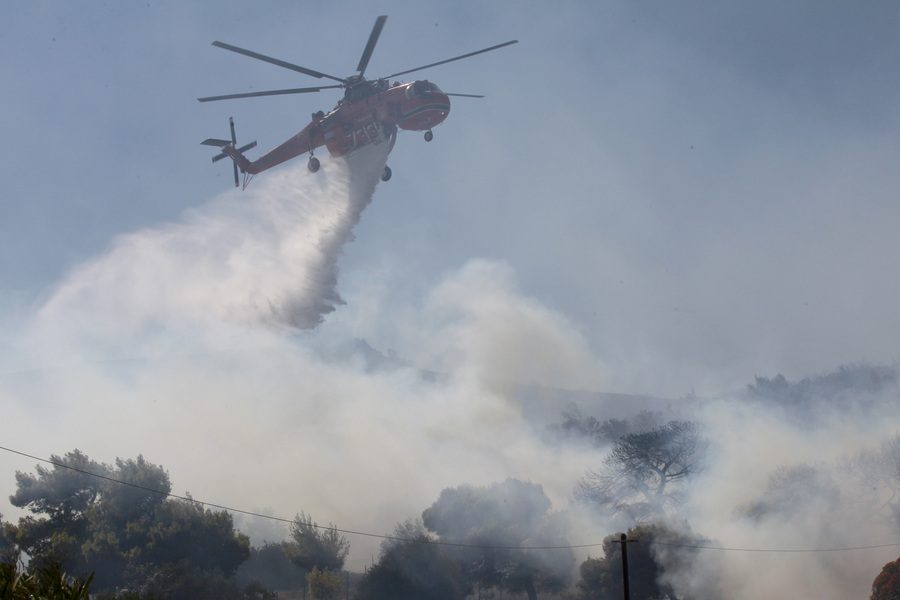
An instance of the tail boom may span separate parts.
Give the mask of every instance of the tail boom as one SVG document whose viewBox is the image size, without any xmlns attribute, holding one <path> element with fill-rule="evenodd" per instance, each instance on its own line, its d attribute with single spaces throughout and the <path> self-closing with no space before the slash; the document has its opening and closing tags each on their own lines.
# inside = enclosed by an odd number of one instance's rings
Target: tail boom
<svg viewBox="0 0 900 600">
<path fill-rule="evenodd" d="M 297 134 L 255 161 L 250 162 L 238 151 L 231 147 L 223 147 L 223 152 L 227 153 L 244 171 L 253 175 L 274 167 L 303 154 L 312 153 L 315 148 L 324 145 L 324 139 L 320 131 L 318 136 L 312 135 L 309 126 Z"/>
</svg>

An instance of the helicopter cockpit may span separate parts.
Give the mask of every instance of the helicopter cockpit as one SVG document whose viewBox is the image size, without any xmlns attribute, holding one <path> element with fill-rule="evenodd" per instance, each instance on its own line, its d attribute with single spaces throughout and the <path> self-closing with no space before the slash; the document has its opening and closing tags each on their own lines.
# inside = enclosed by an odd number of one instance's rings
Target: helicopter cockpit
<svg viewBox="0 0 900 600">
<path fill-rule="evenodd" d="M 437 85 L 426 80 L 417 80 L 406 91 L 407 96 L 411 99 L 414 97 L 419 100 L 426 100 L 430 98 L 433 92 L 443 93 Z"/>
</svg>

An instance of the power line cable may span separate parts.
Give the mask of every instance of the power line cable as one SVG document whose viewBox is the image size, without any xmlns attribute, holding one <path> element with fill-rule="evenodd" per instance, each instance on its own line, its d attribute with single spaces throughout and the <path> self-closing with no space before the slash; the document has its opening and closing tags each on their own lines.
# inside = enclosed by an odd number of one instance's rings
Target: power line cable
<svg viewBox="0 0 900 600">
<path fill-rule="evenodd" d="M 219 504 L 197 500 L 189 496 L 184 496 L 140 485 L 82 469 L 60 462 L 46 459 L 0 445 L 0 450 L 100 479 L 168 497 L 233 513 L 290 524 L 295 520 L 234 508 Z M 491 545 L 458 543 L 426 539 L 406 538 L 338 528 L 334 526 L 322 526 L 312 523 L 318 529 L 328 529 L 344 534 L 374 538 L 392 541 L 407 542 L 455 547 L 498 550 L 556 550 L 593 548 L 603 546 L 602 542 L 598 543 L 571 545 L 520 546 Z M 762 553 L 819 553 L 869 550 L 900 546 L 900 542 L 852 547 L 800 549 L 743 548 L 671 543 L 654 540 L 654 544 L 664 546 L 703 550 Z"/>
<path fill-rule="evenodd" d="M 294 523 L 292 519 L 263 514 L 209 502 L 201 501 L 189 496 L 184 496 L 117 479 L 112 477 L 78 468 L 61 462 L 46 459 L 6 447 L 0 446 L 0 450 L 15 454 L 55 466 L 114 483 L 123 485 L 164 496 L 230 512 L 285 523 Z M 369 537 L 387 540 L 469 548 L 515 550 L 552 550 L 594 547 L 602 544 L 536 546 L 515 546 L 472 544 L 457 543 L 442 541 L 399 537 L 381 534 L 344 529 L 333 526 L 322 526 L 314 523 L 313 526 L 319 529 L 329 529 L 345 534 Z"/>
<path fill-rule="evenodd" d="M 782 549 L 760 548 L 742 548 L 710 546 L 661 542 L 654 539 L 653 544 L 663 546 L 687 548 L 691 549 L 712 550 L 735 552 L 760 553 L 817 553 L 840 552 L 877 549 L 900 546 L 900 543 L 889 543 L 877 545 L 872 545 L 852 547 L 830 548 L 802 549 Z"/>
</svg>

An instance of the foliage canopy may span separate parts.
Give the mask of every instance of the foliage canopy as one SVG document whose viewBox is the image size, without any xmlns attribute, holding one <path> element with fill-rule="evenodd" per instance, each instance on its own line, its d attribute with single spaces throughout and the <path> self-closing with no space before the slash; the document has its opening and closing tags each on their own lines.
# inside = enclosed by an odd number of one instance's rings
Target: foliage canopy
<svg viewBox="0 0 900 600">
<path fill-rule="evenodd" d="M 172 600 L 237 597 L 239 592 L 230 578 L 240 563 L 249 556 L 249 539 L 234 529 L 232 517 L 227 512 L 214 512 L 191 500 L 168 498 L 171 488 L 168 475 L 162 467 L 150 463 L 140 456 L 135 459 L 117 459 L 114 466 L 97 463 L 76 449 L 62 457 L 52 456 L 53 468 L 36 467 L 36 474 L 16 473 L 17 491 L 10 499 L 15 506 L 28 509 L 32 515 L 21 518 L 17 525 L 6 527 L 18 548 L 28 554 L 35 569 L 56 565 L 72 572 L 93 573 L 95 585 L 102 594 L 129 590 L 144 594 L 166 595 Z"/>
<path fill-rule="evenodd" d="M 680 504 L 685 480 L 702 469 L 707 447 L 698 423 L 690 421 L 671 421 L 664 425 L 644 432 L 628 434 L 618 441 L 604 459 L 600 469 L 589 471 L 575 489 L 575 497 L 583 502 L 594 503 L 609 508 L 629 522 L 647 522 L 666 516 L 671 509 Z"/>
<path fill-rule="evenodd" d="M 513 593 L 527 593 L 530 600 L 536 600 L 538 591 L 558 593 L 566 588 L 574 562 L 573 551 L 557 549 L 547 550 L 537 549 L 566 545 L 567 526 L 561 515 L 550 512 L 551 503 L 540 485 L 509 478 L 503 482 L 481 487 L 466 485 L 443 490 L 438 499 L 422 515 L 424 526 L 439 536 L 440 540 L 461 545 L 452 549 L 452 554 L 464 567 L 463 575 L 471 585 L 484 589 L 498 588 Z"/>
</svg>

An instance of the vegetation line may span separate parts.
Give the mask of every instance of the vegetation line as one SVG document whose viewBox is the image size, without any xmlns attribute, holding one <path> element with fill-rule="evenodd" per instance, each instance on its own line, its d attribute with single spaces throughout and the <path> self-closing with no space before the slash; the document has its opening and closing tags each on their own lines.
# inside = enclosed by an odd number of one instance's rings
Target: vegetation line
<svg viewBox="0 0 900 600">
<path fill-rule="evenodd" d="M 0 445 L 0 450 L 65 469 L 118 484 L 128 486 L 164 496 L 230 512 L 290 524 L 294 520 L 230 507 L 218 504 L 197 500 L 189 496 L 184 496 L 131 483 L 33 455 Z M 340 533 L 403 542 L 411 542 L 431 545 L 470 548 L 506 550 L 558 550 L 602 547 L 603 543 L 572 545 L 532 546 L 515 546 L 464 544 L 425 539 L 407 538 L 321 526 L 312 522 L 313 527 L 324 529 L 331 529 Z M 900 546 L 900 542 L 875 545 L 837 548 L 805 549 L 740 548 L 669 543 L 654 541 L 655 545 L 719 551 L 769 553 L 812 553 L 857 551 Z"/>
</svg>

